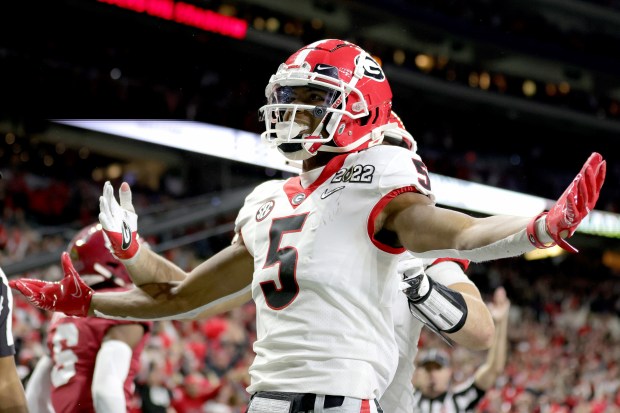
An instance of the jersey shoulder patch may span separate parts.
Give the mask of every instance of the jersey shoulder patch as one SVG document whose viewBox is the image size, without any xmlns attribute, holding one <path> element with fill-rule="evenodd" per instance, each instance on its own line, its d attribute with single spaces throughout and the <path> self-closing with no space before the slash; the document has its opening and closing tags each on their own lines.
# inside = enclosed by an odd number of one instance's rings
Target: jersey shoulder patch
<svg viewBox="0 0 620 413">
<path fill-rule="evenodd" d="M 386 163 L 381 177 L 381 181 L 380 185 L 387 188 L 401 186 L 414 186 L 418 192 L 429 197 L 435 203 L 435 197 L 432 191 L 431 183 L 427 168 L 419 155 L 406 149 L 399 147 L 381 145 L 377 154 Z"/>
</svg>

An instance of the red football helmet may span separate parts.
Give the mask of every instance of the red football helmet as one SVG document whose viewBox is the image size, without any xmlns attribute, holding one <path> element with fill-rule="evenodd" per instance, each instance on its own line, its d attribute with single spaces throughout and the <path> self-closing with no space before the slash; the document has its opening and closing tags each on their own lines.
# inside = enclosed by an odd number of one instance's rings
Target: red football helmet
<svg viewBox="0 0 620 413">
<path fill-rule="evenodd" d="M 413 152 L 417 152 L 417 143 L 413 137 L 406 129 L 400 117 L 392 110 L 388 124 L 385 129 L 385 140 L 389 141 L 395 145 L 405 147 Z"/>
<path fill-rule="evenodd" d="M 340 153 L 355 152 L 381 143 L 383 136 L 381 127 L 387 124 L 391 109 L 392 99 L 391 88 L 381 67 L 368 53 L 356 45 L 342 40 L 328 39 L 315 42 L 300 49 L 287 59 L 271 77 L 265 92 L 268 103 L 260 109 L 261 119 L 265 121 L 266 131 L 260 135 L 267 142 L 277 147 L 288 159 L 299 160 L 308 159 L 319 151 Z M 321 120 L 315 130 L 311 131 L 294 121 L 297 111 L 306 111 Z M 314 102 L 302 104 L 298 99 L 297 94 L 301 87 L 322 91 L 321 98 Z"/>
<path fill-rule="evenodd" d="M 124 287 L 132 284 L 131 279 L 123 263 L 113 255 L 108 247 L 109 242 L 105 236 L 101 224 L 97 223 L 88 226 L 79 231 L 73 238 L 68 247 L 67 251 L 70 255 L 74 267 L 86 284 L 95 289 L 109 287 Z"/>
</svg>

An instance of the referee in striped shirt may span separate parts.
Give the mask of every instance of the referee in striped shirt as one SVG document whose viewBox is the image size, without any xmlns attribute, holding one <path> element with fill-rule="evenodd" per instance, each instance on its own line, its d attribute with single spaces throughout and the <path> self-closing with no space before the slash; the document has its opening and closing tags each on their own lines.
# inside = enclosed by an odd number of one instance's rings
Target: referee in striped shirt
<svg viewBox="0 0 620 413">
<path fill-rule="evenodd" d="M 6 276 L 0 267 L 0 413 L 26 413 L 28 412 L 24 389 L 21 380 L 18 376 L 14 358 L 15 350 L 12 332 L 12 293 Z M 0 172 L 0 180 L 3 176 Z"/>
<path fill-rule="evenodd" d="M 24 413 L 28 412 L 23 385 L 17 373 L 14 357 L 15 351 L 11 328 L 12 314 L 12 295 L 7 278 L 0 267 L 0 413 Z"/>
<path fill-rule="evenodd" d="M 487 390 L 493 387 L 497 378 L 502 372 L 506 363 L 507 341 L 507 328 L 510 303 L 506 296 L 505 290 L 500 287 L 494 293 L 493 302 L 487 304 L 495 322 L 495 336 L 493 344 L 488 351 L 487 358 L 484 364 L 477 369 L 473 377 L 457 386 L 451 386 L 452 370 L 448 353 L 439 349 L 432 349 L 420 353 L 417 360 L 417 366 L 414 377 L 414 413 L 473 413 L 477 405 L 483 398 Z"/>
</svg>

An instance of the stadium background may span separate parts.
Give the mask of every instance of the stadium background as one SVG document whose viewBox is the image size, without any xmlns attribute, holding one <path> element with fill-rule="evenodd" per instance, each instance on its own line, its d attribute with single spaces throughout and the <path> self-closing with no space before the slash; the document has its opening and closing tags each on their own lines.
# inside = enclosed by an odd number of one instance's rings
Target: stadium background
<svg viewBox="0 0 620 413">
<path fill-rule="evenodd" d="M 345 38 L 361 45 L 380 59 L 394 91 L 394 107 L 418 142 L 419 151 L 431 171 L 446 176 L 553 199 L 559 195 L 592 151 L 601 152 L 608 162 L 608 176 L 596 209 L 615 214 L 619 212 L 620 54 L 620 4 L 617 0 L 429 1 L 225 0 L 221 1 L 105 0 L 39 2 L 27 0 L 3 2 L 0 8 L 0 169 L 6 178 L 0 181 L 0 263 L 10 277 L 23 273 L 52 280 L 60 277 L 57 256 L 76 229 L 97 219 L 99 193 L 105 180 L 132 182 L 142 233 L 163 253 L 188 269 L 230 242 L 232 222 L 245 194 L 258 182 L 291 173 L 54 123 L 51 119 L 135 119 L 188 120 L 257 133 L 263 129 L 257 114 L 268 78 L 288 55 L 305 43 L 325 37 Z M 514 259 L 472 265 L 469 272 L 487 298 L 497 285 L 505 285 L 513 304 L 508 367 L 480 411 L 516 411 L 527 395 L 541 411 L 611 412 L 620 410 L 620 263 L 618 230 L 602 236 L 578 233 L 573 240 L 582 253 L 538 260 Z M 144 356 L 144 369 L 139 378 L 140 389 L 156 389 L 184 398 L 190 386 L 215 387 L 208 409 L 225 412 L 241 410 L 247 396 L 243 391 L 254 331 L 252 305 L 200 323 L 160 323 Z M 48 315 L 37 311 L 17 299 L 14 326 L 19 345 L 18 363 L 25 382 L 40 353 Z M 455 349 L 454 355 L 463 379 L 485 355 Z"/>
</svg>

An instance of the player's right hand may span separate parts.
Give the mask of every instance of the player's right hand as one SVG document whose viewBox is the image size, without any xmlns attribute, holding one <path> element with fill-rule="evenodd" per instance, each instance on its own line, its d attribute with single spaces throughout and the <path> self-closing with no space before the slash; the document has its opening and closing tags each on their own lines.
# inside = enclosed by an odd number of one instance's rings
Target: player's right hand
<svg viewBox="0 0 620 413">
<path fill-rule="evenodd" d="M 138 217 L 132 204 L 132 197 L 130 188 L 128 184 L 124 182 L 119 189 L 120 205 L 114 196 L 113 188 L 110 182 L 106 181 L 100 201 L 100 209 L 99 220 L 106 235 L 110 241 L 112 252 L 116 257 L 122 260 L 130 260 L 136 256 L 140 248 L 140 243 L 138 242 L 137 223 Z"/>
<path fill-rule="evenodd" d="M 38 308 L 49 311 L 66 313 L 65 315 L 83 317 L 87 316 L 94 291 L 88 286 L 84 282 L 74 268 L 67 252 L 63 252 L 61 259 L 62 266 L 64 274 L 64 278 L 58 282 L 50 282 L 34 279 L 29 279 L 25 278 L 16 280 L 10 280 L 9 285 L 23 294 L 31 304 Z"/>
</svg>

